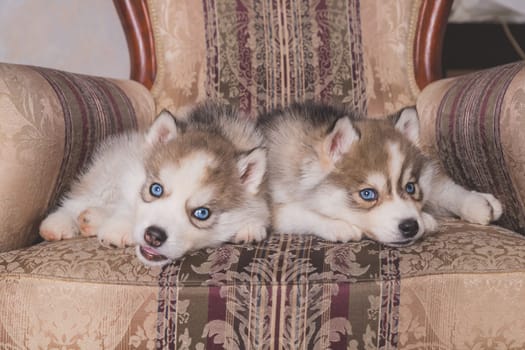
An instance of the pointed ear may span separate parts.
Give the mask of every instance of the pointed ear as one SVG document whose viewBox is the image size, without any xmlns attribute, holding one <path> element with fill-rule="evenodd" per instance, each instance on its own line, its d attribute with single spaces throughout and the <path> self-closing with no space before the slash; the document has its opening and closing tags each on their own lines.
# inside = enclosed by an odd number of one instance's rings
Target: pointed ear
<svg viewBox="0 0 525 350">
<path fill-rule="evenodd" d="M 239 158 L 237 162 L 241 182 L 250 194 L 258 194 L 260 184 L 262 183 L 266 170 L 266 150 L 263 148 L 256 148 L 247 153 L 243 153 Z"/>
<path fill-rule="evenodd" d="M 354 127 L 348 117 L 342 117 L 337 121 L 332 129 L 324 140 L 323 149 L 326 155 L 335 163 L 347 152 L 348 152 L 354 142 L 359 140 L 360 136 L 358 132 Z"/>
<path fill-rule="evenodd" d="M 417 112 L 414 107 L 409 107 L 402 110 L 399 116 L 395 122 L 395 128 L 399 131 L 413 143 L 417 145 L 419 142 L 419 134 L 420 130 L 419 125 L 419 120 Z"/>
<path fill-rule="evenodd" d="M 174 139 L 177 135 L 177 127 L 173 116 L 168 110 L 163 110 L 157 117 L 147 132 L 146 137 L 147 142 L 152 145 L 160 143 L 166 143 Z"/>
</svg>

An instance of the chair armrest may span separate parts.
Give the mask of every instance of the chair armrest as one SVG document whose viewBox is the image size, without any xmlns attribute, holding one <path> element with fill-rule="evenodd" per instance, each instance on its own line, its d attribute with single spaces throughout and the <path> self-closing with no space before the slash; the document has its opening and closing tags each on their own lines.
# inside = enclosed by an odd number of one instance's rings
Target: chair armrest
<svg viewBox="0 0 525 350">
<path fill-rule="evenodd" d="M 525 71 L 525 61 L 472 73 L 464 76 L 437 81 L 424 89 L 417 100 L 417 107 L 421 120 L 421 136 L 423 149 L 439 158 L 447 172 L 458 182 L 469 188 L 484 192 L 492 193 L 501 200 L 504 206 L 504 214 L 498 223 L 525 235 Z"/>
<path fill-rule="evenodd" d="M 69 73 L 51 69 L 0 63 L 0 252 L 27 246 L 38 240 L 38 225 L 48 210 L 52 208 L 77 172 L 85 165 L 97 144 L 108 135 L 130 129 L 144 129 L 149 125 L 154 115 L 154 102 L 148 90 L 136 82 L 103 78 Z"/>
</svg>

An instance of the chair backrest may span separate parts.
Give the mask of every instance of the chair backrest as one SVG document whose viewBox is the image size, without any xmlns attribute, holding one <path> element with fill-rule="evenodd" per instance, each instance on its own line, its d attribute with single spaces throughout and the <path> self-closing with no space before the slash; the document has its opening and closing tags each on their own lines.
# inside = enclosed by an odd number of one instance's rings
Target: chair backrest
<svg viewBox="0 0 525 350">
<path fill-rule="evenodd" d="M 421 88 L 441 76 L 441 52 L 443 36 L 452 0 L 383 0 L 379 1 L 329 0 L 114 0 L 125 30 L 131 55 L 131 78 L 151 88 L 158 110 L 165 108 L 174 111 L 206 98 L 211 98 L 235 105 L 248 114 L 296 101 L 317 100 L 347 105 L 371 116 L 384 115 L 413 104 Z"/>
</svg>

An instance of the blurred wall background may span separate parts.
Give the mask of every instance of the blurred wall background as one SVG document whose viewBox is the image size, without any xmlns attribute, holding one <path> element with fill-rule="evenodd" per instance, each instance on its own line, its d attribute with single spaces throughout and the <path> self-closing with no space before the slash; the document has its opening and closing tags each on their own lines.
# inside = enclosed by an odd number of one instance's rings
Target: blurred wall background
<svg viewBox="0 0 525 350">
<path fill-rule="evenodd" d="M 5 62 L 43 66 L 74 72 L 118 78 L 129 78 L 129 58 L 125 38 L 115 9 L 111 0 L 0 0 L 0 62 Z M 444 65 L 446 70 L 462 72 L 484 68 L 525 58 L 519 47 L 525 49 L 525 0 L 455 0 L 453 7 L 444 47 Z"/>
<path fill-rule="evenodd" d="M 0 0 L 0 62 L 4 62 L 35 65 L 60 69 L 72 72 L 118 78 L 129 78 L 129 56 L 124 34 L 118 16 L 111 0 Z"/>
</svg>

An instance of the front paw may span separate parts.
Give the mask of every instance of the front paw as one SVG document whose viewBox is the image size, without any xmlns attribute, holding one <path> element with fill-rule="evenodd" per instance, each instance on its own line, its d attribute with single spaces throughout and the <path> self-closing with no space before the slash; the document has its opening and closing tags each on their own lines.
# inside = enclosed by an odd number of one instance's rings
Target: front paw
<svg viewBox="0 0 525 350">
<path fill-rule="evenodd" d="M 132 226 L 128 223 L 124 221 L 118 220 L 113 220 L 109 219 L 99 230 L 97 234 L 98 240 L 103 246 L 115 248 L 122 248 L 135 245 L 135 243 L 132 234 Z"/>
<path fill-rule="evenodd" d="M 267 229 L 264 225 L 256 224 L 248 224 L 239 230 L 231 241 L 238 244 L 242 243 L 255 242 L 259 242 L 266 238 L 267 234 Z"/>
<path fill-rule="evenodd" d="M 363 236 L 363 231 L 355 225 L 348 224 L 342 221 L 338 221 L 330 224 L 326 229 L 321 232 L 318 232 L 317 235 L 322 238 L 329 241 L 345 243 L 351 241 L 360 241 Z"/>
<path fill-rule="evenodd" d="M 89 237 L 96 236 L 98 231 L 100 227 L 107 218 L 106 212 L 102 208 L 94 207 L 90 207 L 80 213 L 77 219 L 79 226 L 80 230 L 80 234 L 85 237 Z"/>
<path fill-rule="evenodd" d="M 501 203 L 493 195 L 486 193 L 480 193 L 472 190 L 465 200 L 460 212 L 461 218 L 472 223 L 487 225 L 491 222 L 498 220 L 501 217 L 503 210 Z"/>
<path fill-rule="evenodd" d="M 68 215 L 64 211 L 59 210 L 51 214 L 44 219 L 40 226 L 39 231 L 41 237 L 48 241 L 54 241 L 73 238 L 78 235 L 79 231 L 77 226 L 75 220 Z"/>
<path fill-rule="evenodd" d="M 431 215 L 423 211 L 422 215 L 422 219 L 423 223 L 424 231 L 425 234 L 430 234 L 436 232 L 438 229 L 438 223 L 435 218 Z"/>
</svg>

